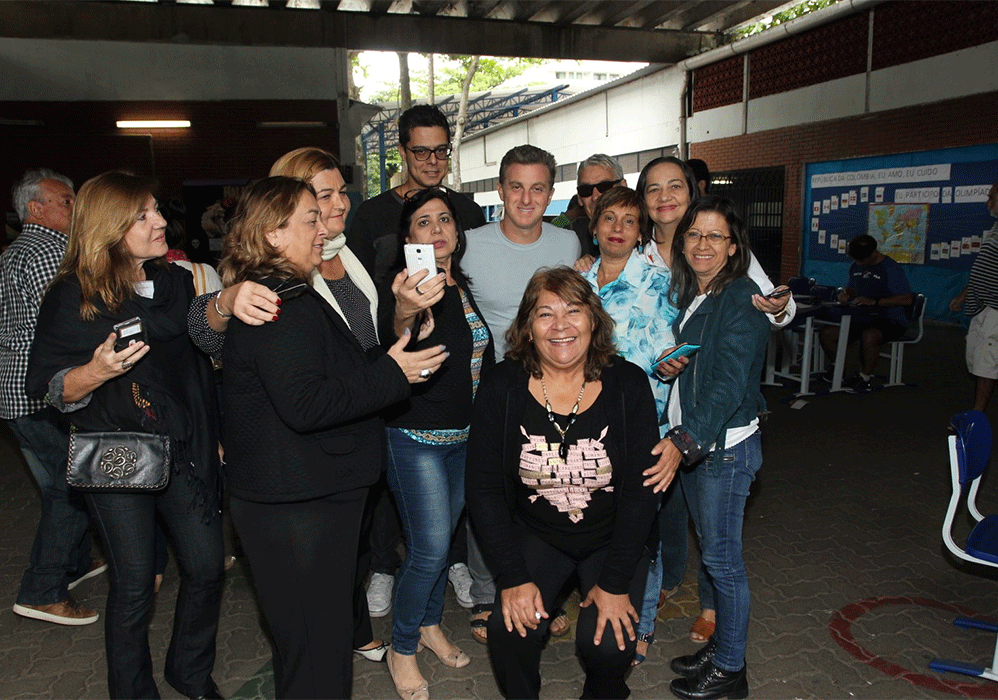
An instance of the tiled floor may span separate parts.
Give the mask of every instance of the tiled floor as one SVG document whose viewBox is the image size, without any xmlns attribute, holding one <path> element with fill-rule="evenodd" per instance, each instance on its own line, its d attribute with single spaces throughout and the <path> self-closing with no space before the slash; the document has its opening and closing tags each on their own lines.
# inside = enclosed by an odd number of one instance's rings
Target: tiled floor
<svg viewBox="0 0 998 700">
<path fill-rule="evenodd" d="M 905 377 L 913 386 L 885 389 L 866 395 L 817 396 L 799 410 L 788 406 L 786 389 L 766 389 L 771 415 L 763 425 L 765 463 L 752 492 L 745 524 L 745 552 L 753 591 L 748 660 L 752 698 L 939 698 L 951 696 L 998 697 L 998 684 L 931 672 L 926 663 L 936 655 L 988 664 L 994 647 L 994 635 L 952 627 L 956 606 L 987 616 L 998 616 L 998 574 L 959 566 L 943 554 L 939 528 L 949 493 L 946 430 L 949 417 L 969 405 L 972 388 L 963 366 L 963 333 L 953 327 L 929 326 L 924 342 L 908 350 Z M 0 698 L 97 698 L 106 696 L 102 624 L 72 629 L 24 619 L 10 613 L 37 519 L 37 496 L 26 470 L 6 434 L 0 444 L 0 508 L 6 516 L 0 538 L 0 587 L 7 593 L 0 616 Z M 265 669 L 271 656 L 243 563 L 228 572 L 215 677 L 226 696 L 266 697 L 272 689 Z M 629 679 L 634 698 L 668 698 L 669 658 L 693 650 L 686 633 L 697 611 L 692 558 L 686 585 L 662 611 L 648 660 Z M 466 616 L 449 590 L 444 625 L 473 661 L 467 668 L 453 671 L 425 652 L 419 660 L 434 698 L 498 698 L 485 648 L 473 642 Z M 551 642 L 543 657 L 544 698 L 579 697 L 582 676 L 570 637 Z M 169 633 L 177 578 L 171 563 L 150 633 L 156 667 L 161 670 Z M 355 665 L 354 698 L 394 698 L 386 666 L 358 660 Z M 75 590 L 82 602 L 102 610 L 108 585 L 101 576 Z M 984 510 L 998 510 L 997 489 L 985 485 L 981 499 Z M 390 617 L 375 621 L 376 633 L 389 635 Z M 159 675 L 163 697 L 176 697 Z M 998 405 L 989 416 L 998 422 Z"/>
</svg>

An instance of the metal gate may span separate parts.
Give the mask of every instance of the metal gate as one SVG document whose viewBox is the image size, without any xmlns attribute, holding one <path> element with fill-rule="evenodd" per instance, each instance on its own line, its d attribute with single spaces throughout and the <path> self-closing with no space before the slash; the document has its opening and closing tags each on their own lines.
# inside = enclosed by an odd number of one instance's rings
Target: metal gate
<svg viewBox="0 0 998 700">
<path fill-rule="evenodd" d="M 779 284 L 782 252 L 782 230 L 784 187 L 784 166 L 768 168 L 760 168 L 712 173 L 711 194 L 727 197 L 734 201 L 748 225 L 752 250 L 767 274 L 775 284 Z"/>
</svg>

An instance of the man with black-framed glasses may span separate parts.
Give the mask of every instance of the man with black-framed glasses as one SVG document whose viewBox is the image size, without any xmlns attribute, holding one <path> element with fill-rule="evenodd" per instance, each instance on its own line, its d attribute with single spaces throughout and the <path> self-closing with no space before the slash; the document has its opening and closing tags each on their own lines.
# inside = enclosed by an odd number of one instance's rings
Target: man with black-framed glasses
<svg viewBox="0 0 998 700">
<path fill-rule="evenodd" d="M 368 251 L 367 256 L 359 255 L 377 285 L 382 283 L 396 255 L 397 232 L 404 199 L 414 191 L 441 186 L 448 172 L 451 149 L 451 129 L 444 114 L 434 105 L 417 105 L 402 113 L 398 121 L 399 140 L 399 152 L 405 164 L 406 180 L 400 185 L 362 203 L 358 208 L 347 232 L 347 242 L 353 251 Z M 481 209 L 470 197 L 446 188 L 451 196 L 463 229 L 468 230 L 482 225 L 486 222 Z"/>
<path fill-rule="evenodd" d="M 573 222 L 572 227 L 579 239 L 583 254 L 598 256 L 598 248 L 593 242 L 593 236 L 590 230 L 590 221 L 600 196 L 615 186 L 626 185 L 622 168 L 617 160 L 606 154 L 595 154 L 579 163 L 577 179 L 577 193 L 586 215 L 579 217 Z"/>
</svg>

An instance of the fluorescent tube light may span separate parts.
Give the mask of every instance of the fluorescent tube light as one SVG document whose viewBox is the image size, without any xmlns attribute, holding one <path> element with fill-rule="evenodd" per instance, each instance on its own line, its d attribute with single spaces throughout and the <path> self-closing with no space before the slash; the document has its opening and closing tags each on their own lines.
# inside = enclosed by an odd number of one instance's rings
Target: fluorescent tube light
<svg viewBox="0 0 998 700">
<path fill-rule="evenodd" d="M 191 122 L 187 120 L 120 120 L 115 123 L 118 128 L 128 129 L 137 128 L 191 128 Z"/>
</svg>

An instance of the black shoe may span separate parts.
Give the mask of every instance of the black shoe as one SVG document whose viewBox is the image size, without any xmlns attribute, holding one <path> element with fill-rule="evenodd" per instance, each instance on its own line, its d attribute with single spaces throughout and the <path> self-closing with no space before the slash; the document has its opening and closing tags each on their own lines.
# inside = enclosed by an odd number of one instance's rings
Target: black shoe
<svg viewBox="0 0 998 700">
<path fill-rule="evenodd" d="M 706 645 L 698 650 L 695 654 L 678 657 L 672 660 L 670 666 L 672 671 L 684 677 L 689 678 L 696 676 L 715 656 L 717 645 L 715 638 L 712 636 Z"/>
<path fill-rule="evenodd" d="M 670 690 L 675 696 L 689 700 L 713 700 L 717 698 L 729 698 L 733 700 L 740 700 L 748 697 L 747 670 L 747 665 L 740 670 L 735 672 L 721 670 L 710 661 L 695 677 L 674 679 L 670 685 Z"/>
</svg>

